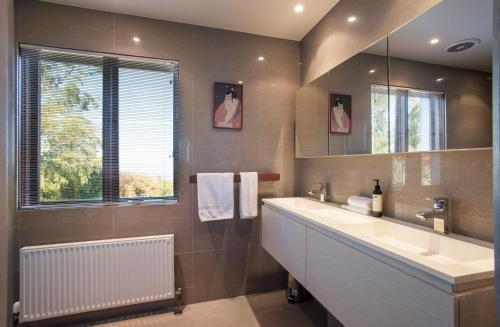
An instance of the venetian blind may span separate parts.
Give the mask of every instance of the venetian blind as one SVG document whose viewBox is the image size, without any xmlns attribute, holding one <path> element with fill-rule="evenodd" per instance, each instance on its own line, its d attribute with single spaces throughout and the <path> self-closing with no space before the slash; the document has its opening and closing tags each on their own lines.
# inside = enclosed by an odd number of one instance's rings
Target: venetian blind
<svg viewBox="0 0 500 327">
<path fill-rule="evenodd" d="M 150 59 L 44 48 L 23 45 L 20 50 L 19 69 L 19 203 L 22 207 L 39 205 L 136 201 L 157 201 L 178 199 L 178 148 L 179 66 L 177 61 Z"/>
</svg>

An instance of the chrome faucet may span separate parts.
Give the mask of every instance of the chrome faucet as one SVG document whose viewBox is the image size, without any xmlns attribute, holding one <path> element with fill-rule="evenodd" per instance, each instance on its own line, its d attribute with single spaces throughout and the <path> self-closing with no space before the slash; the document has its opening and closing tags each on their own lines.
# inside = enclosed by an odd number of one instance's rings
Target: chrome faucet
<svg viewBox="0 0 500 327">
<path fill-rule="evenodd" d="M 320 183 L 322 182 L 318 183 L 320 185 L 320 189 L 318 190 L 312 190 L 308 192 L 309 195 L 314 196 L 319 194 L 319 198 L 320 202 L 324 202 L 328 200 L 328 184 L 326 183 Z"/>
<path fill-rule="evenodd" d="M 423 212 L 418 212 L 416 215 L 417 218 L 423 221 L 429 219 L 433 219 L 433 228 L 435 232 L 442 234 L 448 234 L 450 231 L 450 217 L 449 202 L 448 198 L 435 198 L 433 208 L 431 211 Z"/>
</svg>

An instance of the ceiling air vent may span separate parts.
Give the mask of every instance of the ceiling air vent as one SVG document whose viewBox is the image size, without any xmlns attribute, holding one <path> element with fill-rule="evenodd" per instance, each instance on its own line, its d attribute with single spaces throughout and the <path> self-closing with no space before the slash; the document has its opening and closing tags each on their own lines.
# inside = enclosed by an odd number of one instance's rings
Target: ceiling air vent
<svg viewBox="0 0 500 327">
<path fill-rule="evenodd" d="M 456 42 L 448 46 L 445 50 L 445 52 L 450 53 L 457 53 L 465 51 L 475 46 L 481 42 L 481 40 L 476 38 L 469 38 L 471 39 L 467 39 Z"/>
</svg>

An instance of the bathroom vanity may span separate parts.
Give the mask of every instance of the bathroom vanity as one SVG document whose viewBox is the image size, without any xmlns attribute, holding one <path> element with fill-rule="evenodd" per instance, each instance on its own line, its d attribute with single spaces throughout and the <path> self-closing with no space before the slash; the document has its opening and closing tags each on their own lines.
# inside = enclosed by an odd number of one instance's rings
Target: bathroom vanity
<svg viewBox="0 0 500 327">
<path fill-rule="evenodd" d="M 375 218 L 347 211 L 330 204 L 321 203 L 307 198 L 280 198 L 276 199 L 265 199 L 262 211 L 262 246 L 338 319 L 346 326 L 374 327 L 401 326 L 494 326 L 495 313 L 494 306 L 494 255 L 490 244 L 452 234 L 440 235 L 423 227 L 396 221 L 387 217 Z"/>
</svg>

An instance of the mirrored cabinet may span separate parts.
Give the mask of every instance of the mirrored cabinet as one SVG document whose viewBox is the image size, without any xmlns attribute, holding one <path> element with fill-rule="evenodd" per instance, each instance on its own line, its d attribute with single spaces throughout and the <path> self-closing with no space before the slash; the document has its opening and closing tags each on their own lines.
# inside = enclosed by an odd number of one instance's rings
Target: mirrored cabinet
<svg viewBox="0 0 500 327">
<path fill-rule="evenodd" d="M 455 0 L 444 0 L 427 12 L 388 35 L 363 51 L 348 59 L 297 92 L 296 125 L 296 158 L 307 157 L 433 151 L 492 147 L 492 21 L 471 18 L 488 17 L 489 1 L 468 2 L 461 0 L 462 4 L 458 7 Z"/>
</svg>

